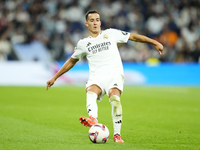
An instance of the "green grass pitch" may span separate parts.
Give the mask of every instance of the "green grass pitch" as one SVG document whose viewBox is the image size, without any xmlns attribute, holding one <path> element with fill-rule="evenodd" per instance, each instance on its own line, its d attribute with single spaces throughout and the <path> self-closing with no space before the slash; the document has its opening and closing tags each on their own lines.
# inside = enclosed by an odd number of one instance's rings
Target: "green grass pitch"
<svg viewBox="0 0 200 150">
<path fill-rule="evenodd" d="M 88 132 L 89 128 L 80 124 L 78 118 L 81 116 L 88 116 L 86 109 L 85 92 L 84 87 L 66 86 L 61 87 L 53 87 L 46 91 L 45 87 L 0 87 L 0 149 L 4 150 L 77 150 L 83 149 L 84 150 L 92 149 L 99 150 L 105 149 L 106 150 L 118 149 L 129 150 L 200 150 L 200 87 L 155 87 L 125 86 L 121 101 L 123 109 L 123 121 L 121 134 L 125 143 L 114 143 L 112 138 L 113 134 L 113 129 L 111 115 L 111 108 L 107 96 L 104 97 L 102 102 L 98 102 L 99 110 L 99 122 L 104 124 L 110 129 L 110 137 L 107 143 L 103 144 L 93 144 L 88 137 Z"/>
</svg>

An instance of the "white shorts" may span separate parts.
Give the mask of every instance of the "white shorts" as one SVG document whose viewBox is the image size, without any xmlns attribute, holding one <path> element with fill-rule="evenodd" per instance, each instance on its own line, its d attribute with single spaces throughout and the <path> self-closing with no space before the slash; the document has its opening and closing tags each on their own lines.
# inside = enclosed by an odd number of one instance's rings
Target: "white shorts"
<svg viewBox="0 0 200 150">
<path fill-rule="evenodd" d="M 97 98 L 100 102 L 106 93 L 109 97 L 109 90 L 112 88 L 117 88 L 121 91 L 121 95 L 123 91 L 124 77 L 124 76 L 118 73 L 117 75 L 116 73 L 114 74 L 115 73 L 107 75 L 106 76 L 102 76 L 97 78 L 98 77 L 94 77 L 91 79 L 89 79 L 86 85 L 86 88 L 90 86 L 96 84 L 94 85 L 98 85 L 101 88 L 102 92 L 100 96 Z"/>
</svg>

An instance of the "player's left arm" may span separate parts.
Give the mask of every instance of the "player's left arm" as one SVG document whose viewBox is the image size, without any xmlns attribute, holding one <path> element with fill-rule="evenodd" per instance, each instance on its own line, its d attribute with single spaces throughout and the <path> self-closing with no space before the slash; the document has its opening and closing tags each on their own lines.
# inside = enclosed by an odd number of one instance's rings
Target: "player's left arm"
<svg viewBox="0 0 200 150">
<path fill-rule="evenodd" d="M 131 33 L 130 32 L 129 40 L 131 40 L 137 42 L 146 43 L 153 44 L 158 52 L 160 53 L 158 54 L 162 54 L 163 49 L 163 45 L 157 41 L 142 35 Z"/>
</svg>

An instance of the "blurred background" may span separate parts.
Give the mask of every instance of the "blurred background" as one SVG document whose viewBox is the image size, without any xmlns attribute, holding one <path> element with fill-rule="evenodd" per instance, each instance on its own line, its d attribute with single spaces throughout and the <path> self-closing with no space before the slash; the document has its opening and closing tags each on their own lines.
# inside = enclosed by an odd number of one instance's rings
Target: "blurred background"
<svg viewBox="0 0 200 150">
<path fill-rule="evenodd" d="M 129 32 L 141 34 L 157 40 L 164 45 L 163 55 L 159 55 L 155 48 L 151 45 L 133 42 L 126 44 L 119 45 L 119 50 L 121 55 L 128 81 L 125 83 L 134 84 L 151 84 L 200 85 L 200 66 L 199 68 L 200 59 L 200 0 L 5 0 L 0 2 L 0 81 L 0 85 L 17 85 L 23 82 L 29 85 L 44 85 L 43 81 L 50 78 L 72 54 L 75 47 L 79 39 L 88 36 L 88 31 L 85 25 L 85 13 L 89 10 L 98 10 L 101 16 L 102 26 L 102 30 L 109 28 L 115 28 Z M 78 76 L 80 69 L 85 76 L 80 79 L 79 83 L 87 81 L 87 73 L 88 69 L 85 65 L 85 58 L 70 73 L 65 76 L 62 82 L 72 84 L 76 81 L 72 77 Z M 148 70 L 150 66 L 154 66 L 154 70 Z M 154 71 L 154 74 L 148 74 Z"/>
</svg>

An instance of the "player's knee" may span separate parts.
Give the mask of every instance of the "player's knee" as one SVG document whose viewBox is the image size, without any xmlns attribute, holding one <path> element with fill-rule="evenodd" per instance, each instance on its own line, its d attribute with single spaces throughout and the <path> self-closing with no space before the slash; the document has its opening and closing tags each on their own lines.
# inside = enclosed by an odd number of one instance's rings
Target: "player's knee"
<svg viewBox="0 0 200 150">
<path fill-rule="evenodd" d="M 117 96 L 120 97 L 121 93 L 121 92 L 122 91 L 117 88 L 111 88 L 109 91 L 109 95 Z"/>
<path fill-rule="evenodd" d="M 102 92 L 101 88 L 97 85 L 93 84 L 95 85 L 92 85 L 86 88 L 86 91 L 87 93 L 90 92 L 88 93 L 92 92 L 97 94 L 97 96 L 100 96 Z"/>
</svg>

